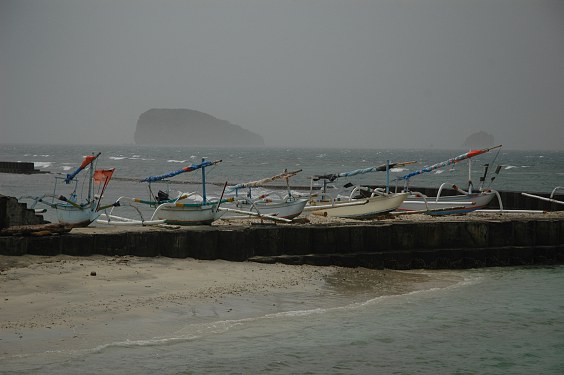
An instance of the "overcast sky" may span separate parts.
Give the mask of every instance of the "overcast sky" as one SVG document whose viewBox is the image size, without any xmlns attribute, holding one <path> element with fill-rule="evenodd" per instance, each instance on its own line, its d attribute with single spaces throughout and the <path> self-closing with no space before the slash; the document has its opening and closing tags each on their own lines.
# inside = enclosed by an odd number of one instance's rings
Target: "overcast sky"
<svg viewBox="0 0 564 375">
<path fill-rule="evenodd" d="M 512 149 L 563 149 L 564 131 L 564 0 L 271 0 L 180 1 L 103 0 L 0 0 L 0 143 L 48 143 L 113 144 L 132 143 L 138 115 L 151 108 L 187 108 L 201 111 L 261 134 L 268 146 L 371 148 L 460 148 L 469 134 L 482 130 L 494 135 L 496 142 Z"/>
</svg>

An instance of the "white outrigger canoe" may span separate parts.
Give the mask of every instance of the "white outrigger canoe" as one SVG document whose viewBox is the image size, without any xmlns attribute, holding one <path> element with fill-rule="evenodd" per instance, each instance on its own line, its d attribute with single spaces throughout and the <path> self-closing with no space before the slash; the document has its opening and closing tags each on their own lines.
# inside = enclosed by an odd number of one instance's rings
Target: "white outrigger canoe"
<svg viewBox="0 0 564 375">
<path fill-rule="evenodd" d="M 406 193 L 390 193 L 388 189 L 384 190 L 358 186 L 353 189 L 349 196 L 332 198 L 326 191 L 327 181 L 333 181 L 338 178 L 345 177 L 350 177 L 355 175 L 381 171 L 386 171 L 389 181 L 389 171 L 391 168 L 398 167 L 414 163 L 415 162 L 403 162 L 401 163 L 385 164 L 378 166 L 334 174 L 314 176 L 311 178 L 312 184 L 310 190 L 310 200 L 304 211 L 309 212 L 314 215 L 330 217 L 348 218 L 361 220 L 372 219 L 389 212 L 396 210 L 410 194 Z M 323 186 L 322 191 L 317 197 L 312 194 L 313 186 L 313 181 L 323 180 Z M 363 191 L 363 196 L 358 197 L 356 196 Z"/>
<path fill-rule="evenodd" d="M 143 182 L 148 182 L 151 198 L 148 200 L 123 196 L 118 199 L 109 213 L 103 213 L 96 222 L 101 224 L 122 225 L 153 225 L 160 224 L 183 225 L 208 225 L 219 219 L 226 212 L 219 210 L 219 205 L 227 200 L 208 200 L 206 196 L 205 187 L 205 168 L 212 166 L 221 162 L 221 160 L 213 161 L 202 160 L 201 164 L 193 164 L 179 170 L 156 176 L 150 176 L 140 181 Z M 202 194 L 194 192 L 190 193 L 180 193 L 175 199 L 169 199 L 167 193 L 164 197 L 160 194 L 154 196 L 150 187 L 151 182 L 161 181 L 167 178 L 175 176 L 182 173 L 194 171 L 198 169 L 202 169 Z M 139 218 L 133 219 L 120 216 L 114 214 L 114 209 L 120 206 L 129 206 L 133 208 L 137 211 Z M 141 208 L 136 206 L 140 204 L 154 209 L 149 219 L 145 220 Z"/>
<path fill-rule="evenodd" d="M 165 203 L 161 204 L 156 208 L 151 220 L 163 220 L 166 224 L 181 225 L 208 225 L 217 220 L 225 213 L 217 209 L 218 203 L 217 201 L 207 201 L 203 202 L 186 203 L 182 202 L 170 203 Z"/>
<path fill-rule="evenodd" d="M 476 193 L 472 193 L 450 196 L 445 196 L 427 197 L 419 193 L 411 193 L 398 208 L 396 212 L 428 212 L 429 214 L 436 215 L 462 214 L 485 208 L 496 196 L 496 192 L 493 190 Z"/>
<path fill-rule="evenodd" d="M 264 179 L 238 184 L 229 188 L 230 192 L 235 192 L 235 196 L 231 198 L 232 203 L 219 208 L 231 214 L 225 219 L 235 219 L 245 217 L 253 216 L 261 218 L 274 220 L 279 219 L 284 219 L 278 221 L 290 221 L 300 215 L 308 201 L 309 198 L 297 197 L 292 194 L 289 184 L 289 178 L 294 176 L 302 170 L 288 172 L 286 169 L 283 173 Z M 259 187 L 271 182 L 280 179 L 286 180 L 287 194 L 283 196 L 277 192 L 270 192 L 262 195 L 256 198 L 252 198 L 251 188 L 255 187 Z M 247 196 L 238 196 L 238 190 L 249 188 Z"/>
<path fill-rule="evenodd" d="M 385 193 L 381 195 L 373 191 L 370 197 L 364 198 L 337 198 L 330 200 L 310 201 L 309 205 L 304 209 L 315 215 L 329 217 L 347 218 L 363 220 L 375 218 L 383 214 L 396 210 L 408 196 L 408 193 Z"/>
<path fill-rule="evenodd" d="M 101 153 L 86 156 L 81 164 L 74 172 L 63 177 L 55 177 L 55 186 L 52 194 L 46 194 L 38 197 L 26 196 L 18 198 L 19 201 L 31 200 L 32 202 L 29 208 L 34 210 L 38 203 L 47 206 L 46 211 L 53 212 L 58 223 L 75 227 L 86 227 L 98 218 L 105 207 L 100 207 L 100 202 L 104 192 L 112 176 L 114 169 L 106 169 L 96 170 L 94 165 Z M 75 178 L 80 172 L 89 167 L 88 184 L 86 195 L 77 191 L 80 182 Z M 68 197 L 61 195 L 57 193 L 57 180 L 63 179 L 65 184 L 74 184 L 73 190 Z M 97 193 L 94 193 L 94 184 L 101 185 Z M 43 213 L 46 210 L 38 210 Z"/>
<path fill-rule="evenodd" d="M 471 165 L 469 159 L 469 191 L 464 191 L 455 185 L 452 187 L 460 193 L 458 195 L 440 196 L 445 183 L 441 185 L 435 197 L 428 197 L 421 193 L 409 191 L 408 184 L 410 179 L 415 176 L 435 170 L 485 153 L 491 150 L 501 148 L 501 144 L 495 147 L 473 150 L 439 163 L 417 170 L 399 178 L 405 181 L 404 191 L 408 191 L 409 195 L 397 210 L 397 213 L 427 213 L 431 215 L 440 215 L 463 214 L 484 208 L 497 196 L 500 203 L 500 207 L 502 207 L 501 199 L 498 192 L 492 189 L 483 189 L 483 185 L 488 171 L 489 164 L 486 164 L 486 169 L 484 175 L 481 179 L 482 184 L 478 192 L 471 192 Z M 499 165 L 494 175 L 499 174 L 500 167 Z M 490 184 L 496 178 L 493 175 Z"/>
</svg>

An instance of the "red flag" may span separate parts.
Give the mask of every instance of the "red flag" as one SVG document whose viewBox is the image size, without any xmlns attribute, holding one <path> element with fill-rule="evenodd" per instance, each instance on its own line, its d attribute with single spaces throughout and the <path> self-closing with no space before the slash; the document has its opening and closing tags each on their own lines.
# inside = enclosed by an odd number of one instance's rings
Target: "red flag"
<svg viewBox="0 0 564 375">
<path fill-rule="evenodd" d="M 88 155 L 90 156 L 85 156 L 85 157 L 80 167 L 80 169 L 83 169 L 91 163 L 98 157 L 94 155 Z"/>
<path fill-rule="evenodd" d="M 94 181 L 98 184 L 102 183 L 103 182 L 105 183 L 110 180 L 112 176 L 115 169 L 113 168 L 114 169 L 109 169 L 95 170 L 94 175 Z"/>
</svg>

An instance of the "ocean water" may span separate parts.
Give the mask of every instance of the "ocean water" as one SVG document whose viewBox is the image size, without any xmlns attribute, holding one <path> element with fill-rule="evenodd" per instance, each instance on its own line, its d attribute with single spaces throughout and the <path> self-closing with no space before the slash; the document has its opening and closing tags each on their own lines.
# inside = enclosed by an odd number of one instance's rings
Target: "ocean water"
<svg viewBox="0 0 564 375">
<path fill-rule="evenodd" d="M 332 302 L 318 301 L 323 307 L 315 307 L 317 301 L 308 301 L 309 308 L 290 310 L 273 314 L 255 314 L 230 320 L 223 319 L 193 322 L 187 314 L 176 322 L 178 329 L 172 334 L 135 340 L 125 340 L 105 343 L 86 350 L 48 352 L 0 358 L 0 374 L 97 374 L 101 373 L 174 374 L 553 374 L 564 374 L 564 267 L 536 268 L 497 268 L 457 271 L 419 271 L 433 278 L 458 280 L 447 285 L 423 288 L 400 294 L 371 296 L 366 292 L 359 298 L 333 298 Z"/>
<path fill-rule="evenodd" d="M 421 271 L 433 278 L 454 280 L 446 285 L 432 283 L 413 291 L 384 295 L 380 292 L 348 293 L 345 288 L 338 297 L 314 297 L 302 308 L 297 304 L 287 303 L 288 309 L 274 314 L 256 312 L 230 320 L 222 319 L 192 322 L 187 314 L 176 322 L 177 328 L 173 334 L 129 340 L 125 334 L 123 340 L 94 343 L 89 350 L 38 353 L 0 358 L 0 374 L 71 374 L 126 373 L 149 374 L 553 374 L 564 374 L 564 267 L 540 267 L 536 268 L 496 268 L 455 271 Z M 137 181 L 142 178 L 175 170 L 204 158 L 224 160 L 217 167 L 207 169 L 208 194 L 220 194 L 223 182 L 235 183 L 258 179 L 280 173 L 284 168 L 304 170 L 292 180 L 292 185 L 310 186 L 310 175 L 340 172 L 382 164 L 387 160 L 402 161 L 414 160 L 419 163 L 393 172 L 392 178 L 460 154 L 464 150 L 248 149 L 131 146 L 86 146 L 0 145 L 0 161 L 23 161 L 36 163 L 36 167 L 52 173 L 28 175 L 0 174 L 0 194 L 15 196 L 51 193 L 55 176 L 74 170 L 84 155 L 101 151 L 98 168 L 117 168 L 104 199 L 109 202 L 122 195 L 147 197 L 146 185 Z M 502 149 L 474 158 L 471 178 L 477 186 L 484 164 L 503 165 L 498 176 L 491 182 L 492 173 L 486 177 L 486 186 L 501 190 L 549 192 L 556 186 L 564 185 L 564 152 L 507 151 Z M 411 186 L 437 186 L 446 181 L 465 187 L 468 179 L 468 165 L 464 163 L 414 178 Z M 190 191 L 199 188 L 200 175 L 196 173 L 174 177 L 188 184 L 170 185 L 174 189 Z M 368 174 L 350 182 L 385 184 L 385 174 Z M 305 297 L 290 295 L 283 297 L 291 300 Z"/>
<path fill-rule="evenodd" d="M 47 193 L 52 189 L 55 175 L 69 173 L 79 165 L 83 156 L 96 152 L 102 152 L 97 164 L 97 168 L 116 168 L 113 180 L 107 190 L 107 200 L 123 195 L 147 195 L 147 185 L 137 181 L 148 176 L 161 174 L 179 169 L 188 164 L 200 162 L 203 157 L 209 160 L 224 160 L 206 171 L 209 192 L 217 194 L 225 182 L 232 184 L 260 179 L 280 173 L 285 169 L 303 171 L 291 179 L 291 186 L 310 187 L 312 175 L 343 172 L 383 164 L 388 160 L 392 162 L 415 161 L 415 164 L 393 169 L 390 175 L 390 185 L 392 189 L 403 187 L 403 182 L 396 179 L 410 172 L 449 159 L 469 150 L 393 150 L 343 149 L 241 148 L 227 148 L 172 146 L 148 146 L 126 145 L 103 146 L 5 145 L 0 144 L 0 161 L 12 161 L 33 162 L 38 169 L 51 172 L 50 174 L 24 175 L 12 175 L 0 174 L 0 193 L 17 196 Z M 480 185 L 479 181 L 484 172 L 484 164 L 491 164 L 483 187 L 501 190 L 533 192 L 549 192 L 556 186 L 564 185 L 564 151 L 514 151 L 501 148 L 472 158 L 471 179 L 476 189 Z M 409 186 L 422 187 L 439 187 L 442 183 L 453 184 L 466 188 L 468 183 L 468 161 L 463 162 L 413 177 Z M 378 185 L 386 184 L 386 173 L 378 172 L 337 180 L 332 186 L 338 189 L 348 182 Z M 195 183 L 195 190 L 201 181 L 201 173 L 193 172 L 173 177 L 172 182 Z M 501 166 L 499 174 L 495 174 L 496 166 Z"/>
</svg>

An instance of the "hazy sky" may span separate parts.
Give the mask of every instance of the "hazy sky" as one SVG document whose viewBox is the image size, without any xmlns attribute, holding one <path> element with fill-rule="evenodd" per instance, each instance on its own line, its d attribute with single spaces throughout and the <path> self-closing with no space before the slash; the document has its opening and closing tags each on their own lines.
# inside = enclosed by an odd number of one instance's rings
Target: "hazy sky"
<svg viewBox="0 0 564 375">
<path fill-rule="evenodd" d="M 268 146 L 296 146 L 386 148 L 459 148 L 469 134 L 482 130 L 494 135 L 496 142 L 513 149 L 563 149 L 564 131 L 564 0 L 299 0 L 151 1 L 129 0 L 0 0 L 0 143 L 132 143 L 138 115 L 151 108 L 187 108 L 202 111 L 263 135 Z"/>
</svg>

